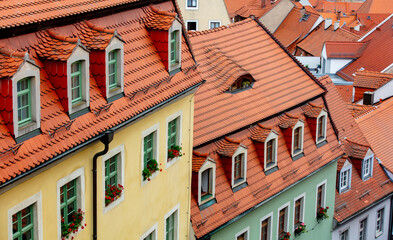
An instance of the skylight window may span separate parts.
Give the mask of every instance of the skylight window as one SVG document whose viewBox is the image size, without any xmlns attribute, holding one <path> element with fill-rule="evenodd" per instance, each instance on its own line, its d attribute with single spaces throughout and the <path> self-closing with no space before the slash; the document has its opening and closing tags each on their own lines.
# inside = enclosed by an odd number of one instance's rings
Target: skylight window
<svg viewBox="0 0 393 240">
<path fill-rule="evenodd" d="M 247 89 L 252 88 L 252 86 L 254 82 L 254 80 L 251 75 L 247 74 L 248 75 L 244 75 L 238 78 L 236 82 L 229 88 L 229 92 L 235 92 L 239 91 L 243 89 Z"/>
</svg>

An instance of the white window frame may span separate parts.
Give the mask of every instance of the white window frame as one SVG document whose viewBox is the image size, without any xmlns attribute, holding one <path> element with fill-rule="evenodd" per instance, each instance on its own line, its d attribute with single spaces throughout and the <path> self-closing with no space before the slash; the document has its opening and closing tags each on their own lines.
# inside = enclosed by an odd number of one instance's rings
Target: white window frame
<svg viewBox="0 0 393 240">
<path fill-rule="evenodd" d="M 42 192 L 40 191 L 22 202 L 13 207 L 8 210 L 8 240 L 13 240 L 12 217 L 15 214 L 31 205 L 33 205 L 33 210 L 34 232 L 34 239 L 43 240 L 43 230 L 42 203 Z"/>
<path fill-rule="evenodd" d="M 175 19 L 172 24 L 168 32 L 168 71 L 170 72 L 177 69 L 181 68 L 181 64 L 182 60 L 181 56 L 182 42 L 182 24 L 176 19 Z M 171 40 L 170 42 L 171 33 L 174 31 L 179 31 L 178 38 L 177 42 L 178 40 L 177 52 L 179 61 L 175 64 L 171 64 L 170 58 L 171 48 Z"/>
<path fill-rule="evenodd" d="M 110 41 L 105 50 L 105 61 L 106 65 L 105 69 L 106 77 L 106 93 L 107 99 L 120 93 L 124 92 L 124 43 L 118 36 L 116 31 L 115 34 Z M 117 63 L 117 88 L 111 89 L 109 89 L 109 74 L 108 61 L 109 61 L 108 57 L 109 53 L 114 50 L 116 51 Z"/>
<path fill-rule="evenodd" d="M 243 229 L 239 232 L 236 234 L 234 239 L 237 240 L 238 237 L 243 234 L 246 233 L 246 240 L 250 240 L 250 228 L 249 226 Z"/>
<path fill-rule="evenodd" d="M 278 208 L 277 213 L 277 235 L 278 237 L 280 233 L 279 232 L 279 221 L 280 215 L 279 215 L 281 210 L 287 207 L 286 217 L 285 224 L 283 225 L 285 225 L 284 229 L 285 227 L 285 232 L 289 232 L 289 229 L 291 229 L 289 226 L 290 217 L 289 219 L 290 208 L 290 202 L 288 202 Z"/>
<path fill-rule="evenodd" d="M 351 183 L 352 167 L 352 163 L 351 165 L 347 159 L 345 163 L 344 164 L 344 165 L 340 171 L 338 186 L 339 188 L 339 193 L 342 193 L 350 189 L 351 189 Z M 347 185 L 343 187 L 342 188 L 341 183 L 343 175 L 346 171 L 347 173 Z"/>
<path fill-rule="evenodd" d="M 124 173 L 125 165 L 124 148 L 124 144 L 121 144 L 110 151 L 102 157 L 102 190 L 103 214 L 105 214 L 112 209 L 118 205 L 124 200 L 125 190 L 125 184 L 124 177 L 125 177 Z M 117 155 L 119 155 L 117 164 L 118 182 L 118 184 L 121 184 L 124 188 L 120 197 L 111 203 L 107 206 L 105 206 L 105 162 L 110 159 Z"/>
<path fill-rule="evenodd" d="M 300 199 L 303 199 L 301 203 L 300 222 L 303 222 L 304 224 L 305 210 L 306 194 L 305 192 L 298 196 L 299 197 L 294 198 L 293 205 L 294 203 L 293 215 L 293 219 L 295 218 L 296 201 Z M 295 223 L 293 220 L 293 231 L 295 230 Z"/>
<path fill-rule="evenodd" d="M 370 150 L 372 149 L 368 149 L 368 150 L 365 157 L 362 162 L 362 180 L 365 181 L 372 177 L 373 173 L 373 167 L 374 157 L 374 153 Z M 369 172 L 366 176 L 365 171 L 365 166 L 366 160 L 370 160 L 369 167 Z"/>
<path fill-rule="evenodd" d="M 175 220 L 174 218 L 175 224 L 175 239 L 173 240 L 179 240 L 179 231 L 180 227 L 179 226 L 180 222 L 179 219 L 180 203 L 179 203 L 166 214 L 164 218 L 164 233 L 165 237 L 164 239 L 166 240 L 166 219 L 170 216 L 175 213 Z"/>
<path fill-rule="evenodd" d="M 317 125 L 315 137 L 316 139 L 316 144 L 318 144 L 326 140 L 327 124 L 327 113 L 325 109 L 322 109 L 321 113 L 319 115 L 316 120 L 317 120 Z M 321 126 L 319 126 L 319 120 L 321 117 L 325 117 L 324 125 L 322 131 L 323 129 L 323 138 L 318 139 L 318 133 Z"/>
<path fill-rule="evenodd" d="M 268 229 L 269 233 L 270 232 L 268 236 L 268 239 L 271 239 L 273 235 L 273 229 L 272 225 L 273 221 L 273 212 L 270 212 L 270 213 L 266 215 L 260 219 L 260 224 L 259 226 L 260 232 L 259 236 L 260 235 L 259 239 L 262 239 L 262 222 L 265 220 L 270 218 L 268 226 L 269 231 Z"/>
<path fill-rule="evenodd" d="M 375 233 L 376 238 L 383 234 L 384 230 L 384 222 L 385 210 L 385 206 L 381 208 L 379 208 L 376 212 Z M 380 219 L 381 225 L 381 229 L 379 232 L 377 229 L 378 223 L 377 225 L 378 221 L 378 212 L 381 211 L 382 211 L 382 215 Z"/>
<path fill-rule="evenodd" d="M 211 27 L 211 23 L 214 23 L 212 22 L 217 23 L 217 22 L 221 25 L 219 27 L 223 26 L 222 25 L 222 22 L 219 20 L 209 20 L 209 29 L 213 29 Z"/>
<path fill-rule="evenodd" d="M 216 171 L 216 164 L 214 160 L 208 157 L 204 163 L 201 167 L 198 173 L 198 205 L 200 205 L 211 200 L 215 198 L 215 191 Z M 208 184 L 211 184 L 212 195 L 211 198 L 205 199 L 203 202 L 201 199 L 202 195 L 201 197 L 202 176 L 202 173 L 208 169 L 212 169 L 211 183 Z"/>
<path fill-rule="evenodd" d="M 77 204 L 79 209 L 80 209 L 85 212 L 85 180 L 84 167 L 81 167 L 70 174 L 64 177 L 57 181 L 57 213 L 57 218 L 58 240 L 62 239 L 61 236 L 61 223 L 60 218 L 61 220 L 60 201 L 60 188 L 69 182 L 75 179 L 77 179 L 77 193 L 79 197 Z M 75 233 L 70 235 L 72 237 L 79 233 Z"/>
<path fill-rule="evenodd" d="M 41 119 L 40 86 L 40 71 L 39 67 L 33 64 L 33 60 L 30 60 L 26 54 L 25 60 L 11 79 L 12 83 L 13 114 L 13 124 L 14 134 L 16 138 L 21 136 L 34 130 L 40 128 Z M 19 126 L 18 123 L 18 114 L 17 91 L 17 82 L 26 78 L 30 78 L 31 98 L 31 114 L 32 122 L 25 125 Z"/>
<path fill-rule="evenodd" d="M 326 208 L 326 197 L 327 183 L 327 179 L 325 179 L 325 180 L 316 185 L 316 189 L 315 194 L 316 198 L 315 199 L 315 208 L 314 208 L 316 211 L 313 212 L 315 212 L 315 216 L 317 216 L 317 206 L 318 194 L 318 188 L 321 186 L 323 186 L 322 193 L 323 197 L 322 195 L 322 204 L 321 204 L 323 208 Z"/>
<path fill-rule="evenodd" d="M 157 234 L 158 230 L 157 232 L 158 227 L 158 223 L 155 223 L 151 228 L 144 233 L 142 235 L 140 238 L 140 240 L 144 240 L 146 237 L 152 233 L 153 233 L 154 240 L 157 240 L 158 238 L 158 232 Z"/>
<path fill-rule="evenodd" d="M 144 182 L 142 172 L 144 169 L 144 138 L 147 136 L 152 133 L 156 133 L 154 135 L 154 143 L 153 154 L 155 158 L 154 158 L 157 162 L 158 166 L 159 164 L 159 138 L 159 123 L 156 124 L 147 129 L 142 132 L 141 145 L 141 186 L 144 186 L 148 181 L 149 180 L 145 180 Z M 159 171 L 155 171 L 150 178 L 151 180 L 157 176 Z"/>
<path fill-rule="evenodd" d="M 303 153 L 304 137 L 304 123 L 300 118 L 298 121 L 292 129 L 292 147 L 291 149 L 292 157 L 294 157 L 298 155 Z M 299 128 L 297 127 L 301 127 L 301 129 L 300 150 L 295 153 L 294 148 L 294 135 L 295 129 Z"/>
<path fill-rule="evenodd" d="M 196 7 L 189 7 L 188 4 L 188 0 L 185 0 L 185 9 L 188 10 L 198 10 L 199 8 L 199 0 L 196 0 Z"/>
<path fill-rule="evenodd" d="M 178 118 L 177 131 L 177 141 L 180 147 L 182 143 L 182 126 L 183 119 L 182 114 L 182 110 L 180 110 L 167 118 L 166 121 L 166 128 L 165 132 L 166 136 L 165 147 L 165 168 L 167 169 L 180 159 L 180 157 L 177 157 L 168 162 L 168 123 L 175 119 Z"/>
<path fill-rule="evenodd" d="M 186 23 L 187 31 L 193 31 L 195 30 L 189 30 L 188 28 L 188 24 L 189 22 L 193 22 L 196 23 L 196 30 L 195 31 L 198 31 L 199 29 L 199 24 L 198 20 L 187 20 Z"/>
<path fill-rule="evenodd" d="M 264 167 L 265 171 L 267 171 L 277 166 L 277 159 L 278 141 L 278 135 L 273 129 L 269 134 L 265 140 L 264 145 Z M 274 159 L 274 164 L 268 167 L 266 162 L 267 154 L 267 144 L 270 140 L 274 140 L 274 151 L 273 155 Z"/>
<path fill-rule="evenodd" d="M 349 240 L 350 234 L 349 227 L 348 227 L 344 229 L 339 232 L 339 240 L 341 240 L 341 237 L 343 233 L 347 232 L 346 240 Z"/>
<path fill-rule="evenodd" d="M 241 146 L 235 151 L 235 152 L 232 157 L 232 165 L 231 182 L 232 188 L 234 188 L 247 181 L 247 149 Z M 235 169 L 235 160 L 236 156 L 241 155 L 239 154 L 244 154 L 243 163 L 243 171 L 242 176 L 243 174 L 243 180 L 239 181 L 236 184 L 234 179 Z"/>
<path fill-rule="evenodd" d="M 67 61 L 67 82 L 68 110 L 70 115 L 81 110 L 85 108 L 89 107 L 90 99 L 90 69 L 89 54 L 88 50 L 83 47 L 78 43 Z M 76 104 L 72 104 L 71 77 L 71 65 L 77 61 L 81 61 L 82 80 L 82 102 Z"/>
<path fill-rule="evenodd" d="M 365 221 L 365 226 L 363 226 L 363 231 L 365 238 L 362 239 L 365 240 L 367 239 L 367 230 L 368 220 L 368 216 L 365 217 L 359 220 L 359 239 L 361 235 L 360 233 L 361 229 L 360 226 L 361 228 L 361 222 L 364 221 Z"/>
</svg>

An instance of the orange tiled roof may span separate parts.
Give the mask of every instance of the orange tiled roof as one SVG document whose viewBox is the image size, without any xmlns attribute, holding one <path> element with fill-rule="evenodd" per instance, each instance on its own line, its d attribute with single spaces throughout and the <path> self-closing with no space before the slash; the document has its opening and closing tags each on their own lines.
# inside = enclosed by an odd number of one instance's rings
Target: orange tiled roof
<svg viewBox="0 0 393 240">
<path fill-rule="evenodd" d="M 348 81 L 354 81 L 354 73 L 359 69 L 364 68 L 365 70 L 372 71 L 380 72 L 392 64 L 393 60 L 393 37 L 392 39 L 393 31 L 392 25 L 393 23 L 393 18 L 391 15 L 390 18 L 377 29 L 368 35 L 361 43 L 369 43 L 359 57 L 337 73 L 337 75 Z"/>
<path fill-rule="evenodd" d="M 8 47 L 4 45 L 0 45 L 0 78 L 5 77 L 12 77 L 16 72 L 19 68 L 24 59 L 26 53 L 20 52 L 18 52 L 12 49 L 6 48 Z"/>
<path fill-rule="evenodd" d="M 355 87 L 365 88 L 372 89 L 376 90 L 377 89 L 384 85 L 393 79 L 393 74 L 376 72 L 370 71 L 357 71 L 355 74 L 355 79 L 353 85 Z"/>
<path fill-rule="evenodd" d="M 343 142 L 344 146 L 344 151 L 349 157 L 359 159 L 364 159 L 365 156 L 369 148 L 370 148 L 369 145 L 365 145 L 357 143 L 349 139 L 345 139 Z"/>
<path fill-rule="evenodd" d="M 274 6 L 278 4 L 281 0 L 278 0 L 272 3 L 273 2 L 269 0 L 265 0 L 265 6 L 263 9 L 262 5 L 262 1 L 260 0 L 225 0 L 225 2 L 229 17 L 232 18 L 236 16 L 237 15 L 241 16 L 245 18 L 249 17 L 253 15 L 257 17 L 261 17 L 266 13 L 271 10 Z"/>
<path fill-rule="evenodd" d="M 389 14 L 393 12 L 393 5 L 391 1 L 392 0 L 366 0 L 358 10 L 358 13 L 389 13 Z"/>
<path fill-rule="evenodd" d="M 242 127 L 252 124 L 273 114 L 281 112 L 289 107 L 294 106 L 324 92 L 322 88 L 311 79 L 307 72 L 296 63 L 291 55 L 285 52 L 266 31 L 262 29 L 256 21 L 249 19 L 241 22 L 206 31 L 191 33 L 190 38 L 197 61 L 200 65 L 199 70 L 206 82 L 195 95 L 194 147 L 220 137 Z M 227 92 L 221 87 L 233 79 L 232 75 L 238 74 L 233 69 L 243 69 L 252 76 L 255 81 L 251 89 L 234 93 Z M 259 107 L 253 107 L 254 103 Z M 235 68 L 236 64 L 240 68 Z M 218 54 L 210 54 L 213 52 Z"/>
<path fill-rule="evenodd" d="M 195 172 L 199 172 L 199 171 L 201 167 L 205 162 L 208 156 L 207 154 L 203 154 L 199 152 L 193 151 L 192 160 L 192 171 Z"/>
<path fill-rule="evenodd" d="M 220 141 L 218 141 L 216 142 L 217 148 L 217 153 L 222 156 L 231 157 L 233 156 L 236 151 L 241 145 L 243 146 L 240 141 L 237 141 L 228 137 L 223 137 L 225 138 Z"/>
<path fill-rule="evenodd" d="M 342 13 L 350 14 L 352 11 L 352 10 L 356 11 L 360 8 L 363 3 L 361 2 L 334 2 L 323 0 L 321 0 L 319 4 L 315 5 L 313 5 L 317 11 L 330 12 L 335 13 L 339 11 Z"/>
<path fill-rule="evenodd" d="M 369 42 L 345 42 L 339 41 L 335 42 L 331 41 L 327 41 L 326 43 L 325 41 L 326 53 L 328 58 L 359 58 L 367 46 Z"/>
<path fill-rule="evenodd" d="M 335 86 L 337 90 L 341 96 L 342 100 L 345 102 L 350 103 L 352 102 L 353 90 L 353 85 L 335 85 Z"/>
<path fill-rule="evenodd" d="M 257 126 L 252 128 L 250 128 L 251 136 L 250 138 L 255 141 L 263 143 L 265 142 L 265 140 L 268 136 L 272 130 L 272 128 L 269 128 L 259 123 L 257 123 Z"/>
<path fill-rule="evenodd" d="M 259 159 L 256 149 L 256 145 L 250 137 L 253 135 L 251 128 L 241 130 L 228 136 L 229 137 L 243 143 L 247 148 L 247 186 L 235 192 L 232 191 L 231 182 L 225 170 L 226 158 L 221 156 L 217 153 L 218 145 L 214 142 L 196 149 L 196 151 L 209 153 L 209 156 L 216 161 L 216 171 L 215 198 L 217 202 L 206 209 L 200 210 L 197 202 L 198 196 L 193 193 L 191 200 L 191 219 L 193 228 L 197 238 L 205 235 L 230 221 L 241 214 L 242 214 L 264 201 L 274 196 L 284 189 L 288 187 L 339 157 L 342 153 L 333 130 L 329 119 L 328 118 L 327 139 L 327 144 L 317 148 L 309 126 L 305 122 L 304 135 L 304 156 L 297 160 L 293 161 L 287 148 L 283 133 L 278 126 L 280 120 L 277 116 L 266 121 L 260 122 L 264 125 L 277 129 L 278 137 L 277 147 L 278 171 L 266 175 L 262 166 L 263 159 Z M 288 113 L 296 116 L 300 116 L 304 113 L 300 106 Z M 260 106 L 257 102 L 249 101 L 249 104 L 256 108 Z M 323 106 L 322 98 L 317 98 L 316 104 Z M 265 91 L 269 91 L 266 87 Z"/>
<path fill-rule="evenodd" d="M 279 127 L 283 129 L 289 128 L 293 128 L 299 120 L 300 118 L 299 116 L 295 116 L 291 114 L 287 113 L 283 113 L 279 118 L 280 120 Z"/>
<path fill-rule="evenodd" d="M 70 122 L 70 118 L 61 105 L 60 100 L 48 78 L 48 74 L 41 59 L 32 51 L 30 56 L 41 68 L 41 134 L 24 141 L 22 145 L 18 145 L 5 126 L 2 118 L 0 118 L 0 184 L 10 180 L 25 172 L 29 171 L 55 157 L 99 135 L 105 131 L 129 120 L 137 117 L 142 113 L 152 109 L 159 104 L 169 100 L 200 84 L 202 80 L 197 71 L 193 68 L 196 64 L 183 37 L 182 40 L 182 71 L 178 72 L 170 79 L 168 74 L 157 52 L 143 23 L 143 19 L 149 17 L 150 7 L 132 9 L 115 13 L 109 16 L 95 18 L 90 21 L 94 24 L 109 29 L 116 29 L 125 41 L 124 64 L 124 97 L 114 101 L 109 109 L 96 115 L 94 110 L 107 105 L 107 101 L 102 95 L 94 78 L 90 76 L 90 112 L 76 118 L 68 130 L 62 129 L 54 133 L 54 129 Z M 62 41 L 54 39 L 46 32 L 41 32 L 37 34 L 28 34 L 0 40 L 0 44 L 5 44 L 15 49 L 22 49 L 28 47 L 33 47 L 40 49 L 51 44 L 43 41 L 42 39 L 62 43 Z M 56 32 L 68 36 L 77 36 L 80 30 L 79 25 L 75 24 L 56 28 Z M 171 0 L 157 5 L 162 9 L 173 12 L 174 8 Z M 54 58 L 54 56 L 44 56 L 44 58 Z M 66 46 L 75 44 L 67 42 Z M 19 146 L 19 150 L 12 153 Z M 58 52 L 52 52 L 55 56 Z"/>
<path fill-rule="evenodd" d="M 370 105 L 366 105 L 351 103 L 347 103 L 347 108 L 351 111 L 353 118 L 357 119 L 358 118 L 376 109 L 376 107 Z"/>
<path fill-rule="evenodd" d="M 102 27 L 95 25 L 88 21 L 86 21 L 75 25 L 76 27 L 79 31 L 77 37 L 80 39 L 82 44 L 90 50 L 90 49 L 99 50 L 105 50 L 110 41 L 114 36 L 115 34 L 115 30 L 111 29 L 106 29 Z"/>
<path fill-rule="evenodd" d="M 312 118 L 317 118 L 321 112 L 323 108 L 323 106 L 322 105 L 318 105 L 314 103 L 310 102 L 308 102 L 310 103 L 303 108 L 304 114 L 306 116 Z"/>
<path fill-rule="evenodd" d="M 166 12 L 161 10 L 159 10 L 153 6 L 151 6 L 151 7 L 153 14 L 147 18 L 145 23 L 147 28 L 151 29 L 160 30 L 165 30 L 165 31 L 169 30 L 172 25 L 172 24 L 175 19 L 177 14 L 175 13 Z"/>
</svg>

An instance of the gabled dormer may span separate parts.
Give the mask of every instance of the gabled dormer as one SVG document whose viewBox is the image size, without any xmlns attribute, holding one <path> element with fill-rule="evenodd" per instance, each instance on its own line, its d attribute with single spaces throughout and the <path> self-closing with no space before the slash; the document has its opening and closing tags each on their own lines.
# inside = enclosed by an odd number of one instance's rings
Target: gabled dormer
<svg viewBox="0 0 393 240">
<path fill-rule="evenodd" d="M 89 75 L 90 71 L 89 70 L 90 63 L 89 58 L 89 52 L 87 48 L 81 44 L 80 39 L 62 36 L 51 30 L 48 30 L 37 33 L 40 42 L 34 47 L 39 58 L 43 61 L 45 69 L 49 76 L 49 79 L 55 90 L 65 111 L 73 118 L 72 114 L 79 112 L 80 113 L 88 112 L 90 98 L 89 97 L 90 80 Z"/>
<path fill-rule="evenodd" d="M 373 168 L 374 154 L 369 146 L 362 144 L 357 143 L 348 139 L 344 139 L 345 152 L 351 161 L 354 167 L 357 171 L 359 175 L 362 179 L 364 181 L 368 180 L 373 174 Z"/>
<path fill-rule="evenodd" d="M 306 120 L 310 129 L 312 135 L 317 145 L 325 141 L 326 139 L 327 117 L 328 117 L 326 109 L 323 108 L 323 106 L 320 106 L 311 102 L 309 102 L 303 109 Z"/>
<path fill-rule="evenodd" d="M 291 157 L 295 160 L 299 157 L 303 156 L 303 152 L 304 130 L 304 120 L 303 120 L 299 117 L 288 113 L 284 113 L 281 117 L 280 115 L 280 121 L 279 126 L 282 130 L 287 147 L 291 154 Z"/>
<path fill-rule="evenodd" d="M 211 158 L 204 154 L 194 151 L 192 158 L 192 190 L 193 194 L 197 197 L 198 201 L 198 205 L 201 205 L 215 198 L 215 190 L 216 168 L 216 162 Z"/>
<path fill-rule="evenodd" d="M 31 58 L 30 60 L 28 53 L 18 52 L 4 45 L 0 45 L 0 52 L 0 114 L 4 121 L 10 133 L 15 137 L 17 141 L 23 141 L 22 136 L 26 136 L 26 134 L 35 135 L 39 134 L 41 114 L 40 109 L 40 69 Z"/>
<path fill-rule="evenodd" d="M 162 11 L 151 5 L 151 13 L 149 17 L 145 19 L 145 24 L 150 36 L 157 51 L 167 71 L 170 72 L 177 70 L 180 70 L 181 64 L 181 57 L 182 25 L 180 21 L 177 17 L 176 13 Z"/>
<path fill-rule="evenodd" d="M 341 193 L 348 191 L 351 187 L 352 173 L 352 163 L 348 159 L 344 157 L 339 160 L 337 164 L 337 188 L 340 194 Z"/>
<path fill-rule="evenodd" d="M 123 96 L 124 88 L 124 42 L 123 40 L 116 30 L 108 29 L 98 26 L 88 21 L 75 25 L 78 30 L 78 37 L 83 45 L 90 51 L 90 70 L 103 96 L 109 101 L 117 99 L 119 97 Z"/>
<path fill-rule="evenodd" d="M 277 166 L 277 155 L 278 137 L 278 133 L 274 129 L 270 128 L 258 123 L 256 126 L 250 129 L 251 134 L 251 138 L 255 146 L 258 156 L 260 162 L 265 172 L 272 169 Z"/>
<path fill-rule="evenodd" d="M 225 138 L 217 142 L 216 141 L 217 149 L 217 153 L 219 154 L 222 161 L 225 172 L 227 177 L 230 181 L 232 188 L 234 188 L 246 182 L 247 172 L 247 147 L 245 146 L 239 141 L 227 137 L 223 137 Z"/>
</svg>

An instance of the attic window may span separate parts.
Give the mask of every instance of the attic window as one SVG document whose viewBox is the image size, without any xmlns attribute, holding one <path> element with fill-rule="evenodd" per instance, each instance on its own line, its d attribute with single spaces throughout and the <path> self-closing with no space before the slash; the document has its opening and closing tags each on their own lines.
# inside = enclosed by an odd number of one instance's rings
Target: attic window
<svg viewBox="0 0 393 240">
<path fill-rule="evenodd" d="M 253 82 L 254 84 L 254 79 L 250 76 L 252 75 L 246 74 L 248 75 L 244 75 L 238 78 L 236 81 L 229 89 L 230 92 L 235 92 L 239 91 L 243 89 L 247 89 L 252 88 Z"/>
<path fill-rule="evenodd" d="M 210 158 L 206 158 L 208 159 L 204 163 L 199 170 L 198 175 L 198 201 L 199 205 L 203 204 L 215 198 L 215 187 L 216 169 L 216 165 L 214 161 Z"/>
</svg>

